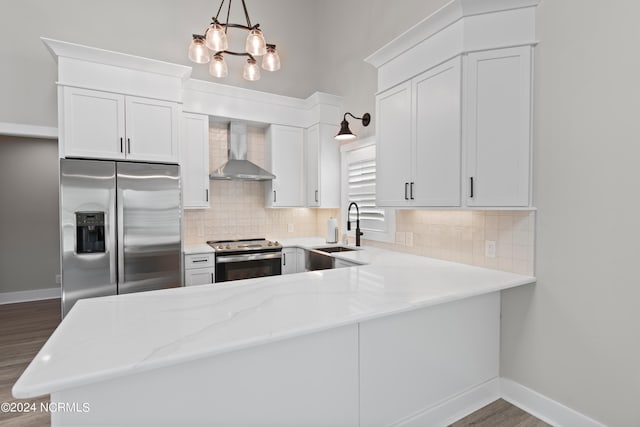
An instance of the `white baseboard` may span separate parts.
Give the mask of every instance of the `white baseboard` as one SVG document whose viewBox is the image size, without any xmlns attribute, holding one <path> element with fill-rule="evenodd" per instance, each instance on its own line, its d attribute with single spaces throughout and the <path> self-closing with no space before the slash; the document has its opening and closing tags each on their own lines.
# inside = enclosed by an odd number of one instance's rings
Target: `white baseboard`
<svg viewBox="0 0 640 427">
<path fill-rule="evenodd" d="M 0 304 L 7 304 L 23 302 L 42 300 L 58 298 L 61 298 L 61 289 L 57 287 L 55 288 L 51 288 L 35 290 L 8 292 L 4 292 L 0 293 Z"/>
<path fill-rule="evenodd" d="M 534 416 L 556 427 L 606 427 L 605 425 L 598 422 L 539 393 L 509 379 L 505 378 L 500 378 L 500 394 L 503 399 L 520 408 Z"/>
<path fill-rule="evenodd" d="M 500 387 L 499 378 L 495 378 L 471 389 L 446 400 L 438 405 L 426 408 L 402 420 L 392 425 L 401 427 L 446 426 L 470 414 L 492 402 L 500 398 Z"/>
</svg>

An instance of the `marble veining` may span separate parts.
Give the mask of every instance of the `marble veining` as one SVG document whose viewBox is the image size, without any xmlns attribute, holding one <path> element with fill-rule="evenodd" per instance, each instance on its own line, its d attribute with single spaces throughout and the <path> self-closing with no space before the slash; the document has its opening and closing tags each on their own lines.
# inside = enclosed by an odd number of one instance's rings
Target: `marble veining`
<svg viewBox="0 0 640 427">
<path fill-rule="evenodd" d="M 31 397 L 134 373 L 177 364 L 232 351 L 431 305 L 443 303 L 534 282 L 535 278 L 373 248 L 358 251 L 335 253 L 336 257 L 365 264 L 355 267 L 262 278 L 216 284 L 81 300 L 76 304 L 14 386 L 13 393 L 16 398 Z M 293 242 L 283 241 L 284 246 L 316 247 L 324 243 L 321 239 L 297 239 Z"/>
</svg>

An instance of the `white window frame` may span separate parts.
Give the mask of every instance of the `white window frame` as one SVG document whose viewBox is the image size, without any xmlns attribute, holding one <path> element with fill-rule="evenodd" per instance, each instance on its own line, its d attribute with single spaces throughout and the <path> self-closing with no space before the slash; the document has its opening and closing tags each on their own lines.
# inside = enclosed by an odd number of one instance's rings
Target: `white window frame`
<svg viewBox="0 0 640 427">
<path fill-rule="evenodd" d="M 355 237 L 354 226 L 351 231 L 346 231 L 347 217 L 347 211 L 349 203 L 348 196 L 347 154 L 352 151 L 372 146 L 375 148 L 376 144 L 374 136 L 345 144 L 340 147 L 341 155 L 341 215 L 342 227 L 349 237 Z M 395 209 L 388 208 L 384 208 L 385 212 L 385 231 L 361 230 L 364 232 L 363 239 L 392 243 L 395 243 L 396 225 L 396 220 Z"/>
</svg>

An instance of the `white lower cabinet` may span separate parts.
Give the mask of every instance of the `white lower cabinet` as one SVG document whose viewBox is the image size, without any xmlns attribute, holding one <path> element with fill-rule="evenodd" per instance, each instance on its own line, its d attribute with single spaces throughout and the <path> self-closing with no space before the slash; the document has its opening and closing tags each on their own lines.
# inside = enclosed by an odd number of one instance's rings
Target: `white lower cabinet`
<svg viewBox="0 0 640 427">
<path fill-rule="evenodd" d="M 185 286 L 190 286 L 208 284 L 214 283 L 215 279 L 215 259 L 213 253 L 204 253 L 200 254 L 195 254 L 185 255 L 184 259 L 185 279 Z"/>
<path fill-rule="evenodd" d="M 307 271 L 306 265 L 306 261 L 305 250 L 301 248 L 293 247 L 289 247 L 287 248 L 283 248 L 282 253 L 281 264 L 282 270 L 282 274 L 287 274 L 298 273 Z"/>
</svg>

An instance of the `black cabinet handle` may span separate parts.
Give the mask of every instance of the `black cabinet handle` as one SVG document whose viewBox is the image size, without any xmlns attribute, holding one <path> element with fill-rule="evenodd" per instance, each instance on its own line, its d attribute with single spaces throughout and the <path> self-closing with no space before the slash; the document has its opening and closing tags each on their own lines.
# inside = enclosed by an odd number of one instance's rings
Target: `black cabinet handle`
<svg viewBox="0 0 640 427">
<path fill-rule="evenodd" d="M 131 147 L 130 138 L 127 138 L 128 154 L 132 153 L 131 152 Z"/>
<path fill-rule="evenodd" d="M 474 178 L 472 177 L 470 177 L 470 196 L 468 197 L 473 198 L 474 196 Z"/>
<path fill-rule="evenodd" d="M 411 182 L 410 185 L 410 199 L 413 200 L 414 200 L 413 194 L 414 182 Z"/>
<path fill-rule="evenodd" d="M 284 253 L 282 254 L 283 260 L 283 266 L 286 266 L 286 253 Z"/>
<path fill-rule="evenodd" d="M 276 194 L 276 190 L 273 190 L 273 202 L 275 203 L 277 199 Z"/>
<path fill-rule="evenodd" d="M 121 136 L 120 141 L 120 150 L 122 154 L 124 152 L 123 143 L 123 139 Z"/>
<path fill-rule="evenodd" d="M 404 196 L 405 200 L 409 200 L 408 195 L 408 184 L 410 183 L 406 182 L 405 183 L 404 192 Z"/>
<path fill-rule="evenodd" d="M 209 189 L 207 189 L 205 190 L 206 194 L 206 202 L 209 202 Z"/>
<path fill-rule="evenodd" d="M 315 190 L 315 202 L 318 202 L 318 190 Z"/>
<path fill-rule="evenodd" d="M 214 278 L 214 273 L 211 273 L 211 283 L 214 283 L 215 279 Z"/>
<path fill-rule="evenodd" d="M 206 259 L 200 259 L 199 260 L 195 260 L 191 261 L 194 263 L 205 262 L 209 261 Z"/>
</svg>

